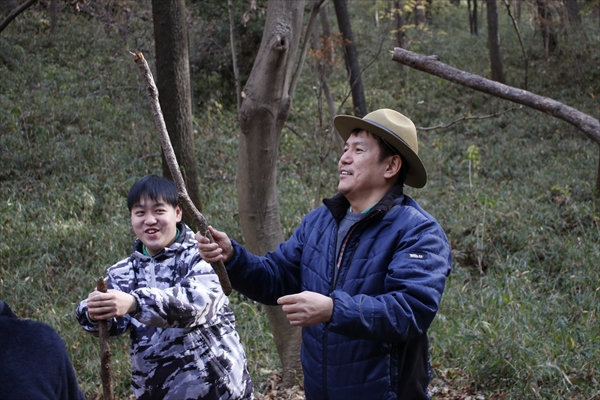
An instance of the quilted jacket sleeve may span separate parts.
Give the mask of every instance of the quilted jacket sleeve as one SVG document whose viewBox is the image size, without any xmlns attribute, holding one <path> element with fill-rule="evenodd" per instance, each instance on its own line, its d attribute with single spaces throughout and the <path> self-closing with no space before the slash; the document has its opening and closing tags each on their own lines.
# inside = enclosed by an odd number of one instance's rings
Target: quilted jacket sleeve
<svg viewBox="0 0 600 400">
<path fill-rule="evenodd" d="M 367 289 L 361 293 L 349 293 L 343 290 L 334 290 L 331 295 L 334 301 L 334 308 L 329 327 L 331 331 L 354 337 L 388 342 L 405 341 L 426 332 L 438 310 L 447 277 L 451 269 L 451 253 L 448 241 L 442 229 L 435 220 L 429 219 L 413 210 L 397 219 L 412 222 L 401 225 L 395 243 L 389 243 L 389 247 L 394 249 L 390 259 L 385 261 L 387 267 L 380 294 Z M 369 264 L 379 259 L 360 258 L 357 250 L 353 263 L 362 263 L 353 267 L 375 270 L 375 266 Z"/>
</svg>

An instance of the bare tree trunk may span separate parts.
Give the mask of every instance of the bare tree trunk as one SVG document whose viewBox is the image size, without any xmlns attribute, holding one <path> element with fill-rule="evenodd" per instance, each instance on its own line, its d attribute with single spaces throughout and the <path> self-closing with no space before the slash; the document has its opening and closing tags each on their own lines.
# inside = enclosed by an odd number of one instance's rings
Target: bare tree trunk
<svg viewBox="0 0 600 400">
<path fill-rule="evenodd" d="M 333 64 L 335 58 L 334 45 L 334 39 L 332 34 L 330 25 L 329 20 L 329 8 L 324 6 L 319 15 L 321 25 L 323 32 L 322 36 L 324 39 L 324 51 L 326 55 L 326 59 L 328 63 Z"/>
<path fill-rule="evenodd" d="M 472 35 L 478 36 L 478 30 L 477 9 L 477 0 L 473 0 L 473 9 L 471 9 L 471 0 L 468 0 L 468 5 L 469 23 L 471 36 Z"/>
<path fill-rule="evenodd" d="M 578 28 L 580 27 L 582 23 L 579 4 L 577 0 L 563 0 L 563 3 L 566 8 L 569 19 L 570 24 Z"/>
<path fill-rule="evenodd" d="M 554 32 L 552 15 L 548 6 L 544 0 L 535 0 L 538 16 L 538 22 L 542 35 L 546 57 L 547 59 L 551 53 L 552 55 L 556 49 L 558 44 L 556 36 Z"/>
<path fill-rule="evenodd" d="M 414 7 L 415 25 L 419 28 L 423 28 L 426 19 L 425 18 L 425 6 L 423 2 L 423 0 L 416 0 Z"/>
<path fill-rule="evenodd" d="M 402 6 L 402 0 L 394 0 L 392 5 L 395 25 L 394 27 L 395 31 L 395 47 L 405 48 L 405 39 L 406 37 L 404 27 L 405 24 L 403 11 Z"/>
<path fill-rule="evenodd" d="M 184 0 L 152 0 L 152 5 L 156 54 L 157 84 L 160 95 L 159 99 L 165 122 L 175 154 L 176 154 L 189 195 L 192 201 L 201 212 L 202 208 L 194 147 L 189 60 L 188 35 L 186 19 L 186 10 Z M 163 176 L 173 178 L 163 153 Z M 190 215 L 184 215 L 184 221 L 189 225 L 194 224 Z"/>
<path fill-rule="evenodd" d="M 497 0 L 487 0 L 487 15 L 488 37 L 488 47 L 490 56 L 491 68 L 491 78 L 496 81 L 503 83 L 505 83 L 505 78 L 503 70 L 503 64 L 500 49 L 500 43 L 498 23 Z"/>
<path fill-rule="evenodd" d="M 367 110 L 358 57 L 354 43 L 346 0 L 334 0 L 334 4 L 339 28 L 342 34 L 344 42 L 344 48 L 347 70 L 348 68 L 349 78 L 352 95 L 354 110 L 354 114 L 358 117 L 362 117 L 367 114 Z"/>
<path fill-rule="evenodd" d="M 291 78 L 298 49 L 302 26 L 304 1 L 270 0 L 268 4 L 266 21 L 260 48 L 250 75 L 243 92 L 239 116 L 241 132 L 239 144 L 237 185 L 241 227 L 248 250 L 256 254 L 264 254 L 274 249 L 284 239 L 279 214 L 276 179 L 278 152 L 282 129 L 287 118 L 292 102 L 290 90 L 292 85 Z M 299 354 L 301 339 L 301 329 L 290 325 L 280 307 L 266 307 L 270 325 L 283 368 L 283 385 L 287 387 L 302 381 L 302 375 Z"/>
</svg>

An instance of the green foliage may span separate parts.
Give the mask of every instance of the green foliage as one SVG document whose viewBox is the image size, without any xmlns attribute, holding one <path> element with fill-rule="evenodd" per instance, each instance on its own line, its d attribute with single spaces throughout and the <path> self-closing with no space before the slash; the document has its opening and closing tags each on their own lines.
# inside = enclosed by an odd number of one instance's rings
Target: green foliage
<svg viewBox="0 0 600 400">
<path fill-rule="evenodd" d="M 419 152 L 428 168 L 429 182 L 423 190 L 405 190 L 443 224 L 453 247 L 454 265 L 439 315 L 430 329 L 435 376 L 495 398 L 594 398 L 600 390 L 600 343 L 598 329 L 600 281 L 600 216 L 593 197 L 599 148 L 569 124 L 532 110 L 517 109 L 492 119 L 466 120 L 444 129 L 419 130 Z M 151 13 L 146 3 L 112 2 L 107 7 L 90 1 L 82 14 L 64 7 L 56 34 L 50 35 L 44 3 L 35 6 L 14 20 L 0 36 L 0 295 L 22 316 L 47 322 L 60 332 L 70 353 L 81 385 L 90 399 L 101 393 L 97 340 L 83 333 L 72 315 L 76 304 L 87 295 L 106 268 L 129 253 L 133 239 L 125 203 L 126 192 L 135 180 L 146 173 L 161 173 L 160 148 L 142 83 L 128 50 L 141 49 L 153 66 Z M 227 57 L 228 24 L 224 4 L 190 3 L 191 57 L 199 57 L 204 26 L 222 50 L 207 70 L 192 70 L 196 97 L 194 126 L 205 216 L 212 225 L 243 241 L 239 220 L 235 180 L 239 128 L 233 103 L 232 83 L 220 68 L 229 69 Z M 511 108 L 510 104 L 394 63 L 389 55 L 393 25 L 387 14 L 387 2 L 349 2 L 369 110 L 392 107 L 411 117 L 419 127 L 437 126 L 468 116 L 493 114 Z M 316 57 L 309 56 L 281 139 L 278 188 L 282 222 L 287 238 L 305 213 L 336 191 L 338 154 L 323 96 Z M 584 30 L 562 28 L 557 53 L 546 60 L 539 33 L 526 23 L 532 11 L 524 1 L 521 30 L 529 60 L 528 90 L 563 102 L 593 116 L 600 116 L 599 26 L 591 13 L 583 15 Z M 470 37 L 465 4 L 455 8 L 448 2 L 435 2 L 426 27 L 407 26 L 408 49 L 425 54 L 437 54 L 443 62 L 476 74 L 487 75 L 489 67 L 485 35 Z M 263 390 L 269 374 L 280 366 L 261 306 L 235 293 L 230 297 L 258 391 Z M 502 53 L 509 85 L 520 86 L 524 81 L 524 61 L 511 21 L 501 12 Z M 338 49 L 328 68 L 329 84 L 337 107 L 344 113 L 352 113 L 342 54 Z M 116 391 L 120 399 L 128 397 L 130 370 L 126 337 L 112 343 Z M 265 8 L 260 3 L 247 28 L 238 26 L 235 35 L 250 35 L 239 43 L 257 43 Z M 247 2 L 236 2 L 236 20 L 246 11 Z M 253 59 L 249 48 L 243 62 L 248 69 Z"/>
</svg>

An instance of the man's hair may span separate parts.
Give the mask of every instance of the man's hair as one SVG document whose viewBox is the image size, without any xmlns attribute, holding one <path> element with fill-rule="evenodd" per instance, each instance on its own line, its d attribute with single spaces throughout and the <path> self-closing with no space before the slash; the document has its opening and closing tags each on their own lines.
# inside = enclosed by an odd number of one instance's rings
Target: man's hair
<svg viewBox="0 0 600 400">
<path fill-rule="evenodd" d="M 406 161 L 405 157 L 396 150 L 383 139 L 377 135 L 370 133 L 372 132 L 365 131 L 374 138 L 377 142 L 379 146 L 380 152 L 378 161 L 381 163 L 386 158 L 390 156 L 397 155 L 401 157 L 402 163 L 401 170 L 398 172 L 397 179 L 398 177 L 397 184 L 404 184 L 408 171 L 409 166 Z M 352 131 L 350 135 L 357 136 L 364 129 L 357 128 Z"/>
<path fill-rule="evenodd" d="M 134 183 L 129 192 L 127 199 L 128 210 L 131 211 L 135 204 L 139 203 L 142 197 L 146 197 L 153 201 L 161 200 L 175 208 L 179 205 L 178 191 L 174 183 L 168 179 L 151 174 L 143 177 Z"/>
</svg>

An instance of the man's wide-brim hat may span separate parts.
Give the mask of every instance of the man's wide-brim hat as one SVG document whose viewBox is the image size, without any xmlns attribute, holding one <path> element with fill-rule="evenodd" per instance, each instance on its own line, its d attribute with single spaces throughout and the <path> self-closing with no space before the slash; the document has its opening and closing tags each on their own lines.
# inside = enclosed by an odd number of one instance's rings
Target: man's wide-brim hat
<svg viewBox="0 0 600 400">
<path fill-rule="evenodd" d="M 418 144 L 416 128 L 412 121 L 402 114 L 394 110 L 388 109 L 380 109 L 365 115 L 362 119 L 357 117 L 345 115 L 339 115 L 334 118 L 334 124 L 337 131 L 342 138 L 347 141 L 353 131 L 357 129 L 364 130 L 380 137 L 390 146 L 403 156 L 408 165 L 408 169 L 405 184 L 415 188 L 420 188 L 424 187 L 427 181 L 427 173 L 423 163 L 418 155 Z"/>
</svg>

